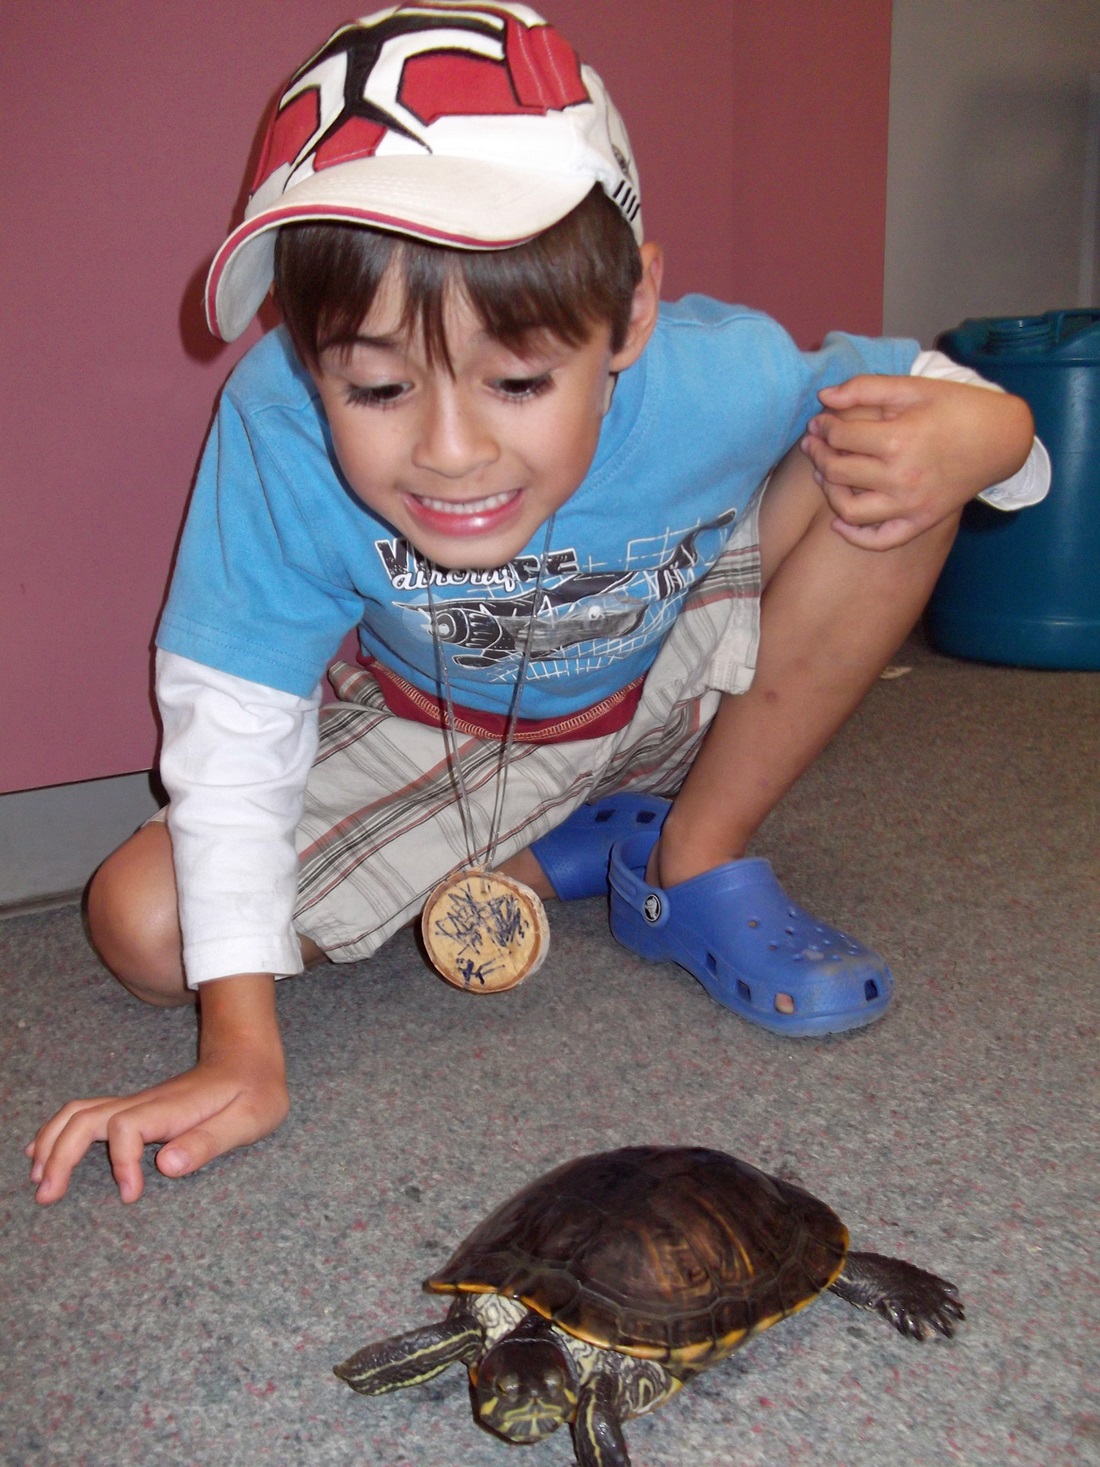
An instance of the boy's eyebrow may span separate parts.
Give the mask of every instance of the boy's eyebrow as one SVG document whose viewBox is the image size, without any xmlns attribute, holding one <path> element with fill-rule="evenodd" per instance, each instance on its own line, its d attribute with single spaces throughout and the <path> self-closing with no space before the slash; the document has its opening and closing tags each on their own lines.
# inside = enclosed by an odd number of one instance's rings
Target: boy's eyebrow
<svg viewBox="0 0 1100 1467">
<path fill-rule="evenodd" d="M 403 337 L 395 333 L 391 334 L 369 334 L 358 332 L 351 336 L 337 341 L 330 342 L 328 347 L 348 352 L 358 346 L 388 350 L 398 350 L 404 343 Z"/>
<path fill-rule="evenodd" d="M 405 348 L 407 344 L 405 337 L 400 333 L 371 333 L 357 332 L 351 335 L 332 338 L 323 344 L 317 352 L 318 362 L 325 357 L 345 367 L 358 347 L 400 354 Z"/>
</svg>

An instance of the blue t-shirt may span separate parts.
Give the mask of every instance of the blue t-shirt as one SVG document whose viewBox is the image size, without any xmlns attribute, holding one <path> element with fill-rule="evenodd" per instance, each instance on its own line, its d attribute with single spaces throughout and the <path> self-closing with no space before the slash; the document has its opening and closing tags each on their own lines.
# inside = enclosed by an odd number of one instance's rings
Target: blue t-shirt
<svg viewBox="0 0 1100 1467">
<path fill-rule="evenodd" d="M 157 643 L 162 648 L 243 678 L 309 697 L 344 635 L 357 625 L 361 648 L 426 692 L 437 692 L 437 646 L 446 655 L 452 696 L 460 706 L 506 713 L 529 625 L 532 639 L 521 710 L 526 719 L 555 719 L 597 703 L 647 672 L 689 589 L 712 566 L 755 489 L 818 408 L 817 391 L 861 373 L 908 374 L 919 350 L 917 342 L 830 334 L 820 352 L 802 353 L 783 329 L 761 313 L 691 295 L 661 309 L 658 325 L 640 360 L 620 376 L 589 473 L 555 517 L 551 541 L 541 527 L 520 556 L 500 569 L 463 572 L 435 569 L 357 499 L 340 472 L 314 385 L 281 328 L 263 338 L 238 365 L 226 385 L 204 454 Z"/>
</svg>

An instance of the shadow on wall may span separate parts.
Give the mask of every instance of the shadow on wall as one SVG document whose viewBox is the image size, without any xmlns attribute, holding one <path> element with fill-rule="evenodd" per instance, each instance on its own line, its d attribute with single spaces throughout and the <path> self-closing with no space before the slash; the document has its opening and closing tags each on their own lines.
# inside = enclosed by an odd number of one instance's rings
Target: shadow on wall
<svg viewBox="0 0 1100 1467">
<path fill-rule="evenodd" d="M 213 361 L 225 350 L 227 344 L 211 333 L 206 322 L 205 305 L 205 284 L 216 250 L 212 250 L 187 280 L 180 302 L 179 321 L 180 339 L 187 357 L 204 364 Z M 252 184 L 258 171 L 268 126 L 286 84 L 285 78 L 273 89 L 253 135 L 238 194 L 225 226 L 226 234 L 243 220 Z M 281 318 L 273 302 L 268 298 L 261 307 L 258 315 L 262 329 L 266 332 L 278 325 Z M 218 240 L 215 249 L 222 243 Z"/>
</svg>

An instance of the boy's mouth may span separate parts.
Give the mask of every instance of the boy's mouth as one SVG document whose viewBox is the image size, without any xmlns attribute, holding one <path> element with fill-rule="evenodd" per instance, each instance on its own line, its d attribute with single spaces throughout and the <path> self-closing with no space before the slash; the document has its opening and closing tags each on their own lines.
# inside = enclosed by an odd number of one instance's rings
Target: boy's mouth
<svg viewBox="0 0 1100 1467">
<path fill-rule="evenodd" d="M 453 535 L 469 535 L 482 534 L 497 527 L 510 516 L 521 497 L 523 490 L 517 488 L 475 499 L 454 500 L 411 494 L 407 496 L 413 515 L 426 526 Z"/>
</svg>

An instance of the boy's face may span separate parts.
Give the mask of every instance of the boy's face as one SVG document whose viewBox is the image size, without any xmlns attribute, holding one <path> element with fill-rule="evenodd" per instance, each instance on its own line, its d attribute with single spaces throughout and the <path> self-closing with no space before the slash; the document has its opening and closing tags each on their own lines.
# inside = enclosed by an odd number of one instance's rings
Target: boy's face
<svg viewBox="0 0 1100 1467">
<path fill-rule="evenodd" d="M 520 553 L 538 529 L 579 487 L 592 461 L 615 374 L 638 358 L 652 329 L 631 329 L 622 352 L 611 352 L 609 327 L 600 327 L 578 348 L 549 337 L 533 343 L 522 357 L 488 336 L 469 303 L 459 295 L 445 309 L 446 336 L 454 370 L 427 361 L 421 340 L 401 334 L 402 284 L 387 276 L 352 348 L 327 349 L 312 373 L 329 423 L 336 454 L 348 484 L 365 504 L 436 564 L 449 569 L 491 569 Z"/>
</svg>

